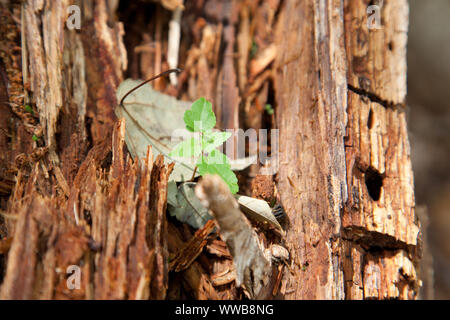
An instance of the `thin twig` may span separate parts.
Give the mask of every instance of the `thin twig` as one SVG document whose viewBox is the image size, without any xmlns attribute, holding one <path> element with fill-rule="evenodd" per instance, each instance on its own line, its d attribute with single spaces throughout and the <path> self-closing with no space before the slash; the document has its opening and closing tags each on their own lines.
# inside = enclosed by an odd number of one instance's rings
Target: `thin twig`
<svg viewBox="0 0 450 320">
<path fill-rule="evenodd" d="M 181 28 L 180 26 L 182 14 L 182 8 L 179 7 L 173 11 L 172 19 L 169 23 L 169 27 L 168 50 L 168 55 L 167 60 L 170 68 L 176 68 L 178 64 L 178 60 L 179 52 Z M 175 75 L 171 74 L 170 77 L 170 81 L 173 86 L 177 86 L 177 79 Z"/>
<path fill-rule="evenodd" d="M 193 182 L 195 178 L 196 173 L 198 168 L 199 167 L 195 166 L 193 174 L 190 180 L 189 181 L 189 182 Z"/>
<path fill-rule="evenodd" d="M 18 216 L 16 215 L 5 213 L 7 212 L 0 211 L 0 216 L 1 216 L 6 219 L 17 220 L 18 218 Z"/>
<path fill-rule="evenodd" d="M 183 70 L 179 68 L 174 68 L 176 69 L 170 69 L 163 72 L 143 82 L 139 85 L 135 87 L 129 91 L 124 95 L 120 101 L 120 106 L 123 106 L 123 102 L 127 96 L 147 83 L 166 75 L 174 72 L 179 73 Z"/>
</svg>

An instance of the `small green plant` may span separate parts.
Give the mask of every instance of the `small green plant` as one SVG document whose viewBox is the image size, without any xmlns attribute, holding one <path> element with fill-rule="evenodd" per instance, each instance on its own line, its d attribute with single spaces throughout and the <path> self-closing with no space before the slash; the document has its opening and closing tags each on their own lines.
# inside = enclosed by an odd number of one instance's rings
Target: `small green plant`
<svg viewBox="0 0 450 320">
<path fill-rule="evenodd" d="M 250 52 L 250 59 L 253 59 L 256 55 L 258 51 L 258 46 L 254 40 L 253 40 L 251 45 Z"/>
<path fill-rule="evenodd" d="M 35 135 L 33 133 L 32 139 L 33 141 L 37 141 L 40 139 Z"/>
<path fill-rule="evenodd" d="M 170 157 L 191 158 L 198 158 L 195 170 L 198 168 L 199 173 L 202 177 L 206 174 L 218 174 L 227 184 L 234 195 L 238 190 L 237 178 L 232 170 L 228 159 L 226 155 L 216 149 L 216 148 L 224 143 L 231 136 L 231 132 L 213 132 L 212 130 L 216 124 L 216 119 L 211 103 L 204 98 L 200 98 L 193 103 L 190 109 L 185 111 L 184 118 L 185 125 L 188 131 L 196 133 L 196 136 L 187 140 L 183 141 L 176 145 L 169 155 Z"/>
<path fill-rule="evenodd" d="M 24 107 L 25 111 L 29 113 L 34 114 L 34 112 L 31 106 L 29 105 L 25 105 Z"/>
<path fill-rule="evenodd" d="M 270 115 L 273 115 L 274 114 L 274 110 L 271 105 L 272 104 L 266 104 L 265 107 L 266 112 Z"/>
</svg>

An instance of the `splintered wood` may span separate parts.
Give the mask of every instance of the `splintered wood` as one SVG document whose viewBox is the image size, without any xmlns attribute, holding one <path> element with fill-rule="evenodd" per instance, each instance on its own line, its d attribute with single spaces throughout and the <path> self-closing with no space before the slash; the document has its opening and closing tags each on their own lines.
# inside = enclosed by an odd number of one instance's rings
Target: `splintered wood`
<svg viewBox="0 0 450 320">
<path fill-rule="evenodd" d="M 2 299 L 68 298 L 93 299 L 165 299 L 168 280 L 168 264 L 166 206 L 167 181 L 171 168 L 164 165 L 162 157 L 158 157 L 153 164 L 151 153 L 141 163 L 132 161 L 123 155 L 124 121 L 119 121 L 114 131 L 111 171 L 107 172 L 101 168 L 101 159 L 87 158 L 70 190 L 69 199 L 58 204 L 55 198 L 42 196 L 37 187 L 46 183 L 42 170 L 37 166 L 33 169 L 32 176 L 21 194 L 17 196 L 9 212 L 17 216 L 17 220 L 10 250 L 6 272 L 0 293 Z M 73 291 L 68 285 L 70 276 L 67 269 L 74 266 L 80 270 L 80 287 Z"/>
<path fill-rule="evenodd" d="M 28 159 L 27 155 L 31 154 L 34 147 L 34 143 L 32 137 L 35 132 L 39 138 L 42 133 L 42 128 L 37 122 L 38 115 L 35 113 L 36 109 L 29 105 L 27 109 L 24 105 L 25 101 L 22 68 L 21 69 L 22 60 L 21 53 L 23 49 L 20 47 L 21 39 L 21 26 L 16 24 L 15 20 L 20 18 L 20 14 L 15 15 L 1 5 L 0 10 L 1 23 L 0 24 L 0 34 L 4 35 L 0 38 L 0 58 L 2 62 L 0 69 L 2 76 L 0 83 L 0 186 L 0 200 L 3 206 L 8 196 L 12 193 L 15 183 L 15 175 L 20 167 L 28 163 Z M 4 228 L 0 227 L 0 235 L 5 236 Z M 15 9 L 21 8 L 17 3 Z"/>
<path fill-rule="evenodd" d="M 66 29 L 67 8 L 74 1 L 26 0 L 19 3 L 0 2 L 0 48 L 0 101 L 0 129 L 0 299 L 221 299 L 264 298 L 295 299 L 416 299 L 419 286 L 418 261 L 421 251 L 421 235 L 416 213 L 405 109 L 408 8 L 407 0 L 362 1 L 322 0 L 209 0 L 193 1 L 171 0 L 125 2 L 100 0 L 83 2 L 81 30 Z M 197 193 L 216 217 L 198 231 L 169 217 L 166 211 L 168 180 L 174 165 L 165 165 L 161 155 L 153 159 L 151 148 L 142 159 L 131 159 L 125 145 L 125 122 L 114 115 L 117 88 L 124 78 L 146 78 L 175 65 L 184 69 L 175 79 L 162 78 L 152 84 L 153 89 L 187 102 L 204 96 L 213 103 L 218 129 L 279 129 L 279 151 L 259 142 L 257 152 L 279 152 L 279 169 L 276 175 L 261 175 L 259 163 L 239 175 L 240 193 L 257 197 L 287 212 L 283 224 L 285 238 L 249 224 L 225 185 L 213 177 L 207 177 L 197 185 Z M 382 25 L 374 30 L 367 27 L 367 7 L 377 5 Z M 280 243 L 288 249 L 279 258 L 280 265 L 272 265 L 273 243 Z"/>
<path fill-rule="evenodd" d="M 171 259 L 169 266 L 169 270 L 172 271 L 179 272 L 188 268 L 193 261 L 199 256 L 207 242 L 207 237 L 214 228 L 214 220 L 210 220 L 206 222 L 203 228 L 199 229 L 194 235 L 188 243 L 177 253 Z"/>
</svg>

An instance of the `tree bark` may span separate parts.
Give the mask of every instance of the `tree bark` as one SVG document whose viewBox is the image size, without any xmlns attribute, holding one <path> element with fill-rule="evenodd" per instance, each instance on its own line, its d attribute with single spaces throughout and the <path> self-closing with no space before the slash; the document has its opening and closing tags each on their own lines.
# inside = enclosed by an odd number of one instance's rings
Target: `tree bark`
<svg viewBox="0 0 450 320">
<path fill-rule="evenodd" d="M 285 238 L 277 241 L 284 243 L 291 254 L 287 267 L 273 268 L 269 298 L 290 299 L 416 299 L 420 281 L 417 275 L 421 248 L 419 226 L 414 209 L 413 182 L 405 114 L 408 1 L 386 0 L 381 5 L 382 29 L 367 29 L 369 0 L 277 0 L 265 1 L 209 0 L 185 2 L 186 24 L 192 28 L 180 44 L 179 60 L 184 69 L 175 88 L 161 78 L 157 89 L 185 100 L 205 96 L 212 101 L 220 124 L 227 128 L 276 128 L 280 129 L 279 169 L 273 181 L 272 176 L 253 175 L 262 167 L 258 165 L 239 175 L 242 192 L 270 201 L 278 197 L 289 219 Z M 128 73 L 136 77 L 167 67 L 162 53 L 168 45 L 164 30 L 170 16 L 167 1 L 137 2 L 124 10 L 121 17 L 129 22 L 126 27 L 116 19 L 119 1 L 25 1 L 21 4 L 9 3 L 2 9 L 1 71 L 0 92 L 1 103 L 0 138 L 0 261 L 4 269 L 0 290 L 1 299 L 163 299 L 167 298 L 238 299 L 245 295 L 236 287 L 233 260 L 224 240 L 206 230 L 194 231 L 168 218 L 166 213 L 167 185 L 172 166 L 151 157 L 151 149 L 142 166 L 128 155 L 124 142 L 125 123 L 115 117 L 116 89 Z M 82 9 L 82 25 L 80 31 L 66 28 L 68 6 L 73 3 Z M 79 289 L 69 289 L 70 266 L 79 266 L 82 275 Z M 143 22 L 145 13 L 134 5 L 153 9 L 157 18 Z M 260 240 L 266 244 L 276 238 L 258 229 Z M 265 114 L 264 107 L 268 103 L 275 111 L 274 115 Z M 140 43 L 141 26 L 147 27 Z M 273 145 L 263 151 L 276 152 Z"/>
<path fill-rule="evenodd" d="M 405 115 L 406 73 L 406 42 L 408 23 L 408 5 L 406 1 L 384 1 L 381 12 L 383 24 L 380 30 L 372 30 L 367 27 L 367 9 L 370 1 L 287 1 L 278 30 L 282 55 L 277 56 L 277 111 L 280 140 L 287 142 L 281 146 L 278 186 L 292 226 L 288 234 L 294 272 L 285 274 L 286 298 L 367 299 L 416 298 L 419 281 L 416 270 L 418 261 L 419 229 L 414 210 L 413 179 Z"/>
</svg>

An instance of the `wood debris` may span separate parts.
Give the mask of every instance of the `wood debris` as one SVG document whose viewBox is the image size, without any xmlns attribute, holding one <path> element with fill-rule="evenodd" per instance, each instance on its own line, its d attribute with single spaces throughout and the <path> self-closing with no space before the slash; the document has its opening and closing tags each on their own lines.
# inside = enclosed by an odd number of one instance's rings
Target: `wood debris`
<svg viewBox="0 0 450 320">
<path fill-rule="evenodd" d="M 274 43 L 259 53 L 250 63 L 250 75 L 253 77 L 257 75 L 265 69 L 269 64 L 273 62 L 275 58 L 277 53 L 277 49 Z"/>
<path fill-rule="evenodd" d="M 215 255 L 219 257 L 223 257 L 231 259 L 232 258 L 226 245 L 223 241 L 217 239 L 213 239 L 206 247 L 206 250 L 211 254 Z"/>
<path fill-rule="evenodd" d="M 204 226 L 195 233 L 193 238 L 188 242 L 184 248 L 180 249 L 178 253 L 173 257 L 171 259 L 169 265 L 169 270 L 172 271 L 179 272 L 188 268 L 193 261 L 199 256 L 207 242 L 207 238 L 209 234 L 214 230 L 215 225 L 213 220 L 208 220 Z"/>
<path fill-rule="evenodd" d="M 93 154 L 82 165 L 73 185 L 68 187 L 69 198 L 57 204 L 56 198 L 39 195 L 43 192 L 35 189 L 39 186 L 45 188 L 47 179 L 38 165 L 33 168 L 31 180 L 25 187 L 12 204 L 11 210 L 18 213 L 4 281 L 1 288 L 0 295 L 3 299 L 23 299 L 42 298 L 146 299 L 151 298 L 164 299 L 167 286 L 167 257 L 166 187 L 171 168 L 164 165 L 161 156 L 152 164 L 150 152 L 142 167 L 138 162 L 133 162 L 123 154 L 124 138 L 124 121 L 120 120 L 114 129 L 113 154 L 110 173 L 106 173 L 101 167 L 101 161 L 96 163 Z M 73 264 L 81 269 L 81 289 L 73 291 L 68 289 L 66 269 Z M 92 251 L 93 243 L 98 244 L 96 252 Z M 28 264 L 22 264 L 24 257 L 27 257 Z M 93 277 L 93 284 L 88 280 Z M 45 242 L 45 246 L 38 245 Z"/>
<path fill-rule="evenodd" d="M 157 0 L 125 2 L 100 0 L 83 3 L 82 29 L 73 31 L 66 27 L 68 0 L 49 7 L 44 0 L 4 1 L 0 4 L 0 59 L 0 223 L 0 299 L 216 299 L 269 298 L 375 299 L 415 298 L 420 280 L 416 270 L 421 233 L 416 219 L 409 146 L 405 119 L 407 2 L 403 0 L 383 2 L 384 28 L 375 32 L 366 28 L 367 5 L 348 0 L 323 6 L 318 2 L 267 0 Z M 280 129 L 280 166 L 277 175 L 259 176 L 265 167 L 258 163 L 238 175 L 242 193 L 282 205 L 290 225 L 283 243 L 289 255 L 288 267 L 265 258 L 264 253 L 271 244 L 281 243 L 278 236 L 253 228 L 231 202 L 227 209 L 243 229 L 235 230 L 228 224 L 207 184 L 202 187 L 220 227 L 219 233 L 207 234 L 212 225 L 197 232 L 166 215 L 167 181 L 174 167 L 145 147 L 139 159 L 132 158 L 124 145 L 124 122 L 115 115 L 117 88 L 124 78 L 145 79 L 176 65 L 185 70 L 175 79 L 159 79 L 152 88 L 178 100 L 193 101 L 202 96 L 212 101 L 219 129 Z M 273 145 L 270 140 L 253 151 L 246 145 L 245 154 L 266 153 L 270 157 Z M 78 289 L 71 289 L 72 281 L 78 267 L 81 275 Z M 250 243 L 245 248 L 240 244 L 240 236 Z M 248 248 L 250 255 L 240 254 Z"/>
<path fill-rule="evenodd" d="M 222 272 L 215 274 L 211 275 L 212 284 L 217 287 L 218 286 L 222 286 L 230 283 L 236 280 L 236 272 L 235 268 L 229 268 Z"/>
<path fill-rule="evenodd" d="M 258 237 L 243 214 L 238 208 L 238 204 L 230 192 L 227 186 L 219 176 L 205 176 L 196 187 L 196 194 L 203 204 L 211 210 L 215 219 L 219 225 L 221 237 L 225 240 L 232 256 L 236 270 L 236 278 L 237 286 L 243 286 L 250 298 L 257 298 L 262 288 L 269 284 L 270 262 L 265 257 L 260 244 Z"/>
</svg>

